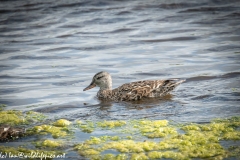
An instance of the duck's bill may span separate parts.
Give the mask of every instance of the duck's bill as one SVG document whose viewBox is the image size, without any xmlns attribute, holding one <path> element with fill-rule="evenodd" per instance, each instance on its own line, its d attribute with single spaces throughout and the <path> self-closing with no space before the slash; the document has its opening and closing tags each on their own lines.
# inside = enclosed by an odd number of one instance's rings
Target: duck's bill
<svg viewBox="0 0 240 160">
<path fill-rule="evenodd" d="M 91 83 L 89 86 L 82 90 L 85 91 L 91 89 L 97 86 L 95 85 L 97 84 Z"/>
</svg>

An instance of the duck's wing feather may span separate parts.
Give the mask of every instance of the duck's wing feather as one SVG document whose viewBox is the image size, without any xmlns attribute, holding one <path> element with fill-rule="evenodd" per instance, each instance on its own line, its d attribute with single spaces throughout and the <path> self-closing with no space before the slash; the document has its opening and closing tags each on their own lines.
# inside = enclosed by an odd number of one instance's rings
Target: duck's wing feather
<svg viewBox="0 0 240 160">
<path fill-rule="evenodd" d="M 169 80 L 164 80 L 161 85 L 157 88 L 153 89 L 152 93 L 151 91 L 151 96 L 149 97 L 160 97 L 165 95 L 169 93 L 170 92 L 180 84 L 186 80 L 176 79 L 167 79 Z"/>
<path fill-rule="evenodd" d="M 113 92 L 117 99 L 121 101 L 136 100 L 140 99 L 143 97 L 159 97 L 164 95 L 168 93 L 173 90 L 176 86 L 183 82 L 178 79 L 171 79 L 169 80 L 152 80 L 140 81 L 124 84 L 121 86 L 113 90 Z"/>
</svg>

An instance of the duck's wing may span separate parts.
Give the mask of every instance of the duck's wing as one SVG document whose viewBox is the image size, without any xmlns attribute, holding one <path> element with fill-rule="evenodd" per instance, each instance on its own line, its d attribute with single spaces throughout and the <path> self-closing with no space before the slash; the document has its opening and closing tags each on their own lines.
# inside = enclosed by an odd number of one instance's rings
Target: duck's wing
<svg viewBox="0 0 240 160">
<path fill-rule="evenodd" d="M 121 100 L 125 100 L 123 101 L 130 100 L 137 100 L 142 98 L 143 97 L 147 97 L 151 92 L 157 85 L 155 81 L 137 81 L 139 82 L 134 82 L 125 84 L 121 86 L 118 88 L 118 92 L 120 95 Z"/>
<path fill-rule="evenodd" d="M 142 98 L 143 97 L 159 97 L 164 95 L 168 93 L 173 90 L 176 86 L 183 82 L 178 79 L 171 79 L 169 80 L 151 80 L 139 81 L 125 84 L 113 90 L 117 98 L 117 100 L 122 101 L 134 100 L 138 100 Z"/>
<path fill-rule="evenodd" d="M 153 89 L 151 93 L 150 92 L 150 97 L 159 97 L 163 96 L 167 94 L 177 87 L 177 86 L 185 81 L 186 80 L 176 79 L 167 79 L 169 80 L 164 80 L 159 87 Z"/>
</svg>

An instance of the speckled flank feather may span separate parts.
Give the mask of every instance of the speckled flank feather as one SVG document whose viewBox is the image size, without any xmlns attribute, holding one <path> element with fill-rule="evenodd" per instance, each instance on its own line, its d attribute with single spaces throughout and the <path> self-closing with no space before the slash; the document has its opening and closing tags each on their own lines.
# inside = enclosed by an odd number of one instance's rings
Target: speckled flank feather
<svg viewBox="0 0 240 160">
<path fill-rule="evenodd" d="M 117 101 L 125 101 L 138 100 L 143 98 L 144 97 L 159 97 L 163 96 L 167 94 L 180 84 L 186 80 L 173 79 L 165 80 L 150 80 L 140 81 L 129 83 L 124 84 L 121 86 L 117 88 L 112 90 L 112 82 L 110 74 L 106 72 L 99 72 L 94 76 L 92 81 L 90 85 L 84 89 L 84 91 L 92 88 L 96 86 L 97 86 L 101 87 L 96 96 L 100 99 L 112 100 Z"/>
</svg>

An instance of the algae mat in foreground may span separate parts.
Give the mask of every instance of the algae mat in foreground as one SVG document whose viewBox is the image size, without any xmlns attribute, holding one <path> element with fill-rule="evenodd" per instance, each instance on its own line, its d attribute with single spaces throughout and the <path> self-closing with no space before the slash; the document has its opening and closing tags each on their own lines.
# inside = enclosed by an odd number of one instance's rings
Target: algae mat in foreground
<svg viewBox="0 0 240 160">
<path fill-rule="evenodd" d="M 54 121 L 49 121 L 45 116 L 40 113 L 34 112 L 21 113 L 20 111 L 0 111 L 0 122 L 1 126 L 6 125 L 13 127 L 27 127 L 25 136 L 16 140 L 10 140 L 10 142 L 0 144 L 0 152 L 2 157 L 9 158 L 26 158 L 53 159 L 81 158 L 101 160 L 102 159 L 111 160 L 132 160 L 165 159 L 223 159 L 236 158 L 240 156 L 240 146 L 239 148 L 240 133 L 239 129 L 240 123 L 240 117 L 233 117 L 229 119 L 221 119 L 215 120 L 210 123 L 202 124 L 179 124 L 165 120 L 152 120 L 144 119 L 140 120 L 118 121 L 102 121 L 98 122 L 77 120 L 72 122 L 65 119 L 61 119 Z M 17 141 L 22 145 L 16 146 L 10 145 Z"/>
</svg>

